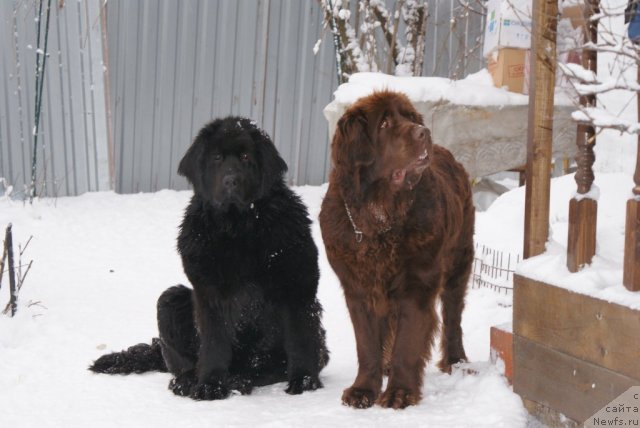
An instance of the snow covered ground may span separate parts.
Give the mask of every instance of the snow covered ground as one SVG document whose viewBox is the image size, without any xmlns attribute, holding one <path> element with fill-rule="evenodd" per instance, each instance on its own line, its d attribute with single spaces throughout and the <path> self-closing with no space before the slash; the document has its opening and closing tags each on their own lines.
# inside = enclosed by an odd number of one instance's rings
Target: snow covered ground
<svg viewBox="0 0 640 428">
<path fill-rule="evenodd" d="M 157 373 L 126 376 L 96 375 L 85 369 L 91 361 L 106 352 L 115 351 L 156 336 L 155 300 L 166 287 L 186 281 L 175 246 L 178 225 L 191 192 L 161 191 L 153 194 L 119 195 L 112 193 L 91 193 L 78 197 L 38 200 L 31 205 L 0 197 L 0 227 L 13 222 L 15 246 L 33 237 L 23 256 L 23 262 L 35 261 L 21 292 L 16 318 L 0 315 L 0 427 L 209 427 L 213 426 L 322 427 L 394 426 L 401 427 L 525 427 L 527 419 L 525 410 L 496 367 L 489 364 L 489 327 L 511 320 L 510 298 L 487 289 L 471 289 L 463 322 L 466 349 L 477 375 L 442 374 L 431 364 L 426 372 L 423 401 L 418 406 L 401 411 L 382 409 L 355 410 L 340 405 L 341 391 L 352 383 L 356 370 L 356 354 L 352 329 L 339 283 L 326 261 L 317 219 L 325 186 L 297 188 L 314 218 L 313 232 L 320 251 L 321 281 L 318 293 L 325 310 L 324 319 L 332 361 L 320 376 L 326 388 L 299 396 L 286 395 L 283 383 L 258 389 L 250 396 L 235 396 L 219 402 L 198 402 L 172 395 L 167 389 L 169 375 Z M 0 291 L 0 303 L 4 306 L 9 296 L 6 276 Z"/>
<path fill-rule="evenodd" d="M 566 175 L 552 180 L 550 203 L 550 234 L 546 252 L 542 255 L 525 261 L 518 266 L 518 272 L 539 280 L 575 291 L 636 309 L 640 309 L 640 293 L 629 292 L 622 284 L 626 202 L 632 195 L 633 180 L 631 174 L 619 173 L 595 173 L 595 182 L 598 195 L 596 254 L 591 265 L 574 274 L 570 273 L 566 267 L 566 249 L 568 233 L 568 216 L 569 200 L 576 192 L 577 187 L 573 175 Z M 491 248 L 510 253 L 521 253 L 523 240 L 524 210 L 525 188 L 521 187 L 504 194 L 491 205 L 487 211 L 476 214 L 476 241 Z"/>
<path fill-rule="evenodd" d="M 257 389 L 249 396 L 235 396 L 218 402 L 198 402 L 174 396 L 166 389 L 170 375 L 157 373 L 126 376 L 96 375 L 85 369 L 97 356 L 155 337 L 155 300 L 166 287 L 186 281 L 175 246 L 178 225 L 191 192 L 162 191 L 153 194 L 119 195 L 112 193 L 91 193 L 78 197 L 38 200 L 31 205 L 0 197 L 0 232 L 12 221 L 15 247 L 33 237 L 23 256 L 23 262 L 35 261 L 22 288 L 16 318 L 0 315 L 0 427 L 275 427 L 432 427 L 439 428 L 492 427 L 520 428 L 530 423 L 526 411 L 497 368 L 489 364 L 489 327 L 511 321 L 511 297 L 486 289 L 469 289 L 463 320 L 465 346 L 475 375 L 439 373 L 432 363 L 427 369 L 421 404 L 401 411 L 382 409 L 355 410 L 340 405 L 341 391 L 352 383 L 356 370 L 355 340 L 339 283 L 326 261 L 317 218 L 325 186 L 296 188 L 310 209 L 316 242 L 320 251 L 321 282 L 318 294 L 325 310 L 324 319 L 332 359 L 320 376 L 326 388 L 298 396 L 284 394 L 284 383 Z M 639 308 L 640 297 L 621 288 L 625 201 L 630 195 L 635 159 L 635 137 L 607 130 L 597 137 L 596 183 L 600 189 L 597 252 L 593 266 L 573 276 L 562 271 L 566 241 L 568 200 L 576 189 L 571 175 L 553 180 L 551 198 L 551 242 L 546 260 L 525 268 L 545 276 L 558 271 L 567 287 L 582 287 L 581 291 Z M 521 252 L 525 193 L 518 188 L 501 196 L 486 212 L 476 214 L 476 241 L 500 251 Z M 600 97 L 602 103 L 631 121 L 636 115 L 631 94 L 612 91 Z M 0 293 L 0 310 L 8 299 L 8 284 L 5 276 Z M 602 55 L 599 72 L 606 74 L 613 60 Z M 445 93 L 453 84 L 461 94 L 465 83 L 440 82 Z M 605 1 L 621 6 L 622 0 Z"/>
</svg>

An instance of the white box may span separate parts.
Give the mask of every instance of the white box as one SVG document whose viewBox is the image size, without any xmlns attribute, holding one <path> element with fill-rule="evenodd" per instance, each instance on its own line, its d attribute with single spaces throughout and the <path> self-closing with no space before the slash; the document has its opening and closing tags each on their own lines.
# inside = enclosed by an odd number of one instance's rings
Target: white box
<svg viewBox="0 0 640 428">
<path fill-rule="evenodd" d="M 486 57 L 494 50 L 505 47 L 525 49 L 531 49 L 532 13 L 532 0 L 489 0 L 487 4 L 487 16 L 484 39 L 483 56 Z"/>
</svg>

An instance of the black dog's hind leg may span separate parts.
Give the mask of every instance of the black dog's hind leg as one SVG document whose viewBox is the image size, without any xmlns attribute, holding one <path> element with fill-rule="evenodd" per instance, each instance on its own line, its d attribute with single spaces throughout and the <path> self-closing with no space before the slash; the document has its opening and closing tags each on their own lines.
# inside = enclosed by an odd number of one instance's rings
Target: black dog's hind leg
<svg viewBox="0 0 640 428">
<path fill-rule="evenodd" d="M 197 382 L 195 369 L 197 360 L 198 336 L 194 321 L 194 316 L 192 296 L 193 292 L 188 288 L 179 284 L 164 291 L 157 302 L 157 317 L 162 355 L 168 369 L 175 377 L 171 380 L 169 387 L 176 395 L 188 396 Z"/>
</svg>

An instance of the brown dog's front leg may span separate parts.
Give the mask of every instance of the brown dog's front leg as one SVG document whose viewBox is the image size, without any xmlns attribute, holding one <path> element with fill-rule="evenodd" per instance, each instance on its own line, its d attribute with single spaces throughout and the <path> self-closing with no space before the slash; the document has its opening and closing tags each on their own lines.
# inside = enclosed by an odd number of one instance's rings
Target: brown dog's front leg
<svg viewBox="0 0 640 428">
<path fill-rule="evenodd" d="M 417 404 L 420 400 L 424 368 L 429 356 L 437 320 L 434 308 L 435 292 L 426 297 L 427 302 L 412 298 L 403 298 L 398 300 L 397 305 L 398 315 L 396 337 L 392 353 L 389 381 L 385 392 L 378 398 L 377 403 L 383 407 L 398 409 Z"/>
<path fill-rule="evenodd" d="M 382 383 L 382 320 L 372 312 L 364 297 L 345 296 L 354 329 L 356 341 L 358 361 L 358 373 L 352 386 L 344 390 L 342 397 L 343 404 L 357 408 L 367 408 L 372 406 L 379 394 Z"/>
</svg>

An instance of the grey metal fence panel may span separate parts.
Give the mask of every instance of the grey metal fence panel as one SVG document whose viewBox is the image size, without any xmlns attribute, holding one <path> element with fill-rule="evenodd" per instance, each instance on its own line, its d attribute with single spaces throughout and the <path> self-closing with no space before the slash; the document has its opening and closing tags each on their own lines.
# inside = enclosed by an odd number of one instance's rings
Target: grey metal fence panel
<svg viewBox="0 0 640 428">
<path fill-rule="evenodd" d="M 109 56 L 117 156 L 117 192 L 153 191 L 163 188 L 185 189 L 188 183 L 176 174 L 177 164 L 199 128 L 213 118 L 234 114 L 253 118 L 269 133 L 289 166 L 288 181 L 293 184 L 318 184 L 326 181 L 330 163 L 327 126 L 321 111 L 330 100 L 337 85 L 332 40 L 322 27 L 322 12 L 317 1 L 267 0 L 210 1 L 204 0 L 169 0 L 133 2 L 122 0 L 110 0 L 108 4 Z M 458 78 L 481 67 L 481 58 L 468 55 L 468 42 L 480 34 L 482 15 L 461 13 L 461 4 L 452 0 L 431 0 L 424 74 Z M 321 35 L 324 40 L 315 56 L 312 48 Z"/>
<path fill-rule="evenodd" d="M 36 186 L 37 194 L 45 196 L 76 195 L 87 191 L 108 190 L 110 186 L 106 110 L 103 73 L 100 17 L 100 5 L 99 1 L 64 2 L 52 1 L 48 39 L 48 54 L 43 91 L 43 102 L 38 139 Z M 31 181 L 31 162 L 33 147 L 36 48 L 37 44 L 36 26 L 39 1 L 0 1 L 0 97 L 0 174 L 14 189 L 15 195 L 20 197 Z M 44 13 L 41 32 L 45 31 Z"/>
<path fill-rule="evenodd" d="M 69 195 L 112 188 L 121 193 L 188 188 L 185 179 L 177 175 L 177 163 L 201 126 L 213 118 L 234 114 L 254 118 L 272 137 L 289 166 L 288 181 L 293 184 L 318 184 L 326 181 L 330 163 L 329 135 L 322 112 L 337 86 L 334 49 L 328 29 L 322 29 L 322 12 L 317 0 L 108 0 L 53 1 L 40 142 L 38 176 L 40 193 L 50 196 Z M 19 190 L 29 183 L 34 109 L 35 31 L 34 19 L 38 0 L 0 1 L 0 175 Z M 483 14 L 462 11 L 463 4 L 454 0 L 430 0 L 423 74 L 459 78 L 482 67 L 480 52 L 468 52 L 482 37 Z M 311 50 L 320 37 L 322 41 L 317 55 Z M 482 4 L 471 4 L 479 12 Z"/>
</svg>

